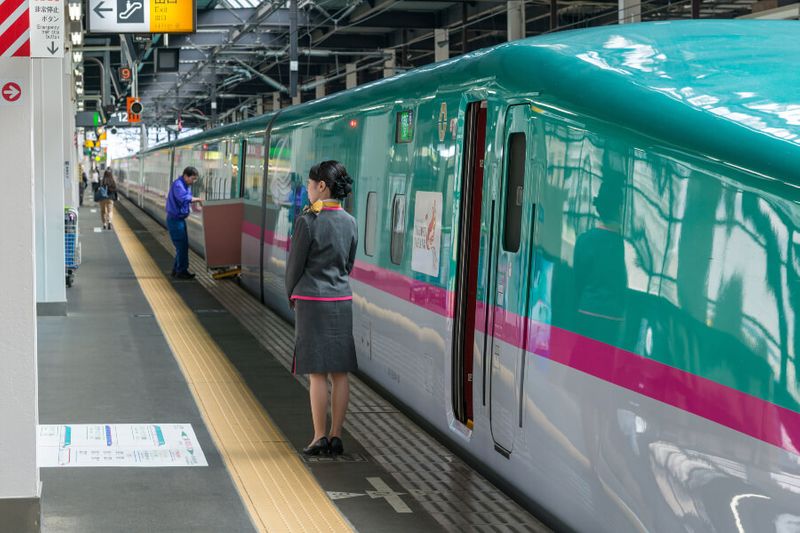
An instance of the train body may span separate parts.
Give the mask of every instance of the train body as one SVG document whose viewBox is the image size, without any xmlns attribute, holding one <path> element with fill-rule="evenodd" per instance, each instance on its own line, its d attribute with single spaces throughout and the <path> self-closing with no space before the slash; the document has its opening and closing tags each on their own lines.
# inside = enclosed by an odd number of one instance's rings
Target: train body
<svg viewBox="0 0 800 533">
<path fill-rule="evenodd" d="M 304 205 L 307 170 L 321 159 L 340 159 L 355 179 L 354 193 L 344 205 L 358 220 L 360 242 L 353 274 L 354 330 L 360 370 L 516 493 L 567 527 L 582 531 L 797 531 L 800 526 L 800 194 L 800 47 L 795 23 L 714 21 L 617 26 L 557 34 L 505 44 L 162 146 L 114 163 L 128 197 L 162 221 L 169 182 L 189 163 L 201 170 L 197 193 L 211 201 L 243 201 L 242 283 L 256 297 L 291 321 L 282 279 L 293 223 Z M 194 249 L 202 253 L 201 215 L 190 215 Z"/>
</svg>

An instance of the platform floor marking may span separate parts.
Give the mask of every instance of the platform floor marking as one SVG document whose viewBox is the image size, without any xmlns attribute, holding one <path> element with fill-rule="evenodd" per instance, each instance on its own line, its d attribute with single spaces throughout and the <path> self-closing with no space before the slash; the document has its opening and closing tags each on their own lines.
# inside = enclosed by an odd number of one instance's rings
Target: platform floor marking
<svg viewBox="0 0 800 533">
<path fill-rule="evenodd" d="M 117 234 L 131 266 L 182 371 L 209 430 L 222 456 L 257 529 L 261 531 L 353 531 L 344 518 L 304 465 L 295 451 L 268 416 L 235 369 L 170 284 L 123 218 L 118 217 Z"/>
<path fill-rule="evenodd" d="M 367 480 L 375 489 L 366 491 L 369 496 L 374 499 L 379 498 L 384 498 L 389 505 L 398 513 L 410 513 L 414 512 L 410 508 L 400 497 L 401 495 L 406 494 L 393 491 L 389 485 L 379 477 L 368 477 Z"/>
</svg>

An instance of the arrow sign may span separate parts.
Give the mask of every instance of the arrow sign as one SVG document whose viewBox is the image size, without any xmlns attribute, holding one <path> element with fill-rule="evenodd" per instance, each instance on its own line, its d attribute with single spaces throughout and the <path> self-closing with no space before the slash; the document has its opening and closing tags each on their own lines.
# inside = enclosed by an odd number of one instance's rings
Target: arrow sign
<svg viewBox="0 0 800 533">
<path fill-rule="evenodd" d="M 114 9 L 110 8 L 101 9 L 104 4 L 104 0 L 103 0 L 97 4 L 93 10 L 96 14 L 96 15 L 102 19 L 106 17 L 101 13 L 106 12 L 112 12 L 113 10 Z"/>
<path fill-rule="evenodd" d="M 9 82 L 4 84 L 0 93 L 2 97 L 6 102 L 13 103 L 17 101 L 20 97 L 22 93 L 20 86 L 14 82 Z"/>
<path fill-rule="evenodd" d="M 47 58 L 60 59 L 65 55 L 60 46 L 64 39 L 65 28 L 64 13 L 64 2 L 49 0 L 29 0 L 30 26 L 31 58 Z"/>
</svg>

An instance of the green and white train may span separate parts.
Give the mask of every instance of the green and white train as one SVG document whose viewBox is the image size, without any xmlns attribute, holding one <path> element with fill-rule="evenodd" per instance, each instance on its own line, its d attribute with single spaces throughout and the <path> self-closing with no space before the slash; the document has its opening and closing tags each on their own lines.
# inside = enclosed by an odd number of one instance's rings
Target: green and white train
<svg viewBox="0 0 800 533">
<path fill-rule="evenodd" d="M 800 32 L 796 22 L 706 21 L 615 26 L 549 35 L 508 43 L 152 149 L 116 163 L 126 195 L 160 221 L 170 180 L 190 163 L 202 171 L 198 192 L 208 201 L 243 202 L 242 247 L 243 284 L 262 302 L 291 320 L 283 287 L 283 271 L 294 220 L 302 207 L 308 169 L 322 159 L 340 159 L 356 181 L 346 208 L 358 219 L 360 244 L 352 280 L 359 370 L 520 496 L 570 528 L 583 531 L 800 531 L 800 131 Z M 202 253 L 201 215 L 190 215 L 193 248 Z"/>
</svg>

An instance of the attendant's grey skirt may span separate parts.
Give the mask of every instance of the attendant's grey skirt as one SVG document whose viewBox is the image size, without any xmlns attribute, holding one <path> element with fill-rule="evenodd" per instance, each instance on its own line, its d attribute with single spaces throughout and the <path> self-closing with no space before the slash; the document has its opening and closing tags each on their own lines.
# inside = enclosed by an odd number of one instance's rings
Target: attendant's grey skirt
<svg viewBox="0 0 800 533">
<path fill-rule="evenodd" d="M 358 369 L 353 334 L 352 300 L 334 301 L 295 300 L 295 358 L 293 368 L 295 374 L 352 372 Z"/>
</svg>

